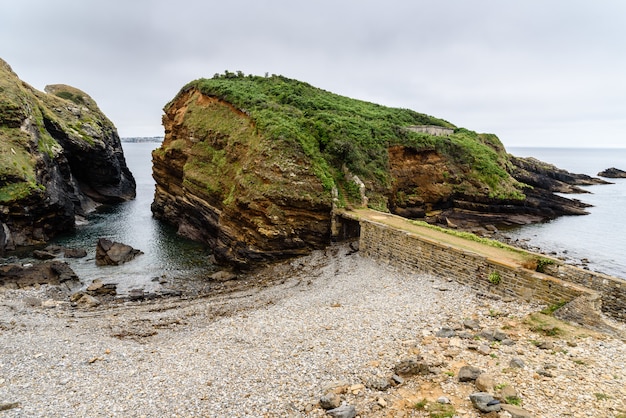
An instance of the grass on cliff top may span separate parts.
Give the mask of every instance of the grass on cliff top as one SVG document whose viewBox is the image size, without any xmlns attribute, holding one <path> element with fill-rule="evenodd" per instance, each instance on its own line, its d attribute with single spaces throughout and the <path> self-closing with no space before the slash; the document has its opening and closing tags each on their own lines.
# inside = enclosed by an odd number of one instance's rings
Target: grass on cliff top
<svg viewBox="0 0 626 418">
<path fill-rule="evenodd" d="M 508 157 L 496 135 L 482 134 L 456 127 L 447 121 L 407 109 L 391 108 L 334 94 L 299 81 L 280 76 L 245 76 L 240 73 L 227 72 L 209 79 L 196 80 L 183 87 L 179 95 L 196 88 L 206 95 L 229 102 L 251 118 L 260 134 L 266 138 L 299 146 L 311 161 L 317 175 L 328 190 L 342 181 L 344 166 L 371 186 L 367 189 L 383 192 L 390 188 L 392 180 L 389 175 L 388 146 L 401 145 L 421 150 L 432 150 L 446 156 L 460 168 L 468 181 L 455 191 L 462 193 L 483 193 L 488 188 L 490 197 L 503 198 L 523 198 L 519 185 L 507 172 Z M 413 132 L 405 128 L 415 125 L 433 125 L 455 129 L 454 133 L 446 137 Z"/>
<path fill-rule="evenodd" d="M 100 111 L 94 100 L 78 89 L 63 85 L 46 86 L 46 94 L 35 89 L 26 83 L 21 81 L 8 64 L 0 58 L 0 201 L 4 202 L 15 201 L 42 190 L 43 186 L 37 183 L 35 168 L 36 159 L 33 153 L 38 152 L 53 158 L 61 152 L 62 148 L 54 137 L 56 131 L 62 131 L 68 138 L 93 145 L 94 141 L 88 132 L 95 130 L 114 129 L 112 125 Z M 27 126 L 26 130 L 20 129 L 25 122 Z"/>
</svg>

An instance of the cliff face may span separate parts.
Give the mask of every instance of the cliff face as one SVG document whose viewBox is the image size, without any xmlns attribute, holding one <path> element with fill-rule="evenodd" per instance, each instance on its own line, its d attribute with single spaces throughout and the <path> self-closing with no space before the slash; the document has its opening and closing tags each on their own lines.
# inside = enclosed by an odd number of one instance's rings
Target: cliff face
<svg viewBox="0 0 626 418">
<path fill-rule="evenodd" d="M 57 234 L 74 228 L 76 215 L 83 216 L 102 203 L 114 203 L 135 198 L 135 180 L 126 165 L 119 137 L 114 126 L 98 108 L 94 100 L 80 90 L 64 85 L 46 86 L 46 93 L 40 92 L 20 80 L 7 63 L 0 59 L 0 153 L 2 157 L 0 164 L 0 252 L 20 246 L 45 242 Z"/>
<path fill-rule="evenodd" d="M 165 138 L 161 148 L 153 152 L 153 175 L 157 184 L 152 210 L 155 216 L 176 226 L 182 235 L 207 243 L 214 248 L 217 259 L 243 266 L 299 254 L 327 245 L 331 238 L 331 212 L 333 208 L 364 204 L 404 216 L 468 227 L 490 224 L 525 224 L 567 214 L 584 214 L 585 204 L 558 196 L 553 192 L 582 192 L 572 185 L 594 183 L 596 179 L 573 175 L 545 164 L 508 155 L 496 135 L 477 133 L 456 127 L 448 122 L 405 109 L 393 109 L 339 96 L 284 77 L 248 77 L 227 73 L 209 80 L 203 79 L 188 84 L 166 107 L 163 119 Z M 419 130 L 416 126 L 440 127 L 436 134 Z"/>
<path fill-rule="evenodd" d="M 225 101 L 206 96 L 196 90 L 190 90 L 179 96 L 169 105 L 163 118 L 165 138 L 161 148 L 153 152 L 153 174 L 157 184 L 152 209 L 155 217 L 175 224 L 182 235 L 210 244 L 217 259 L 245 267 L 250 264 L 303 254 L 327 244 L 330 239 L 331 197 L 313 172 L 306 156 L 298 148 L 287 148 L 258 134 L 255 126 L 248 116 Z"/>
</svg>

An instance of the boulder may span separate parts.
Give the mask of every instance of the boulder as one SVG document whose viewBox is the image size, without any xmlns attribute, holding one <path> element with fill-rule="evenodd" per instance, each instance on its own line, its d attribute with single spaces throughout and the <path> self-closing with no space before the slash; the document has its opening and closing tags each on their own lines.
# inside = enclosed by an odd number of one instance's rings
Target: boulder
<svg viewBox="0 0 626 418">
<path fill-rule="evenodd" d="M 477 378 L 475 381 L 475 385 L 478 390 L 482 392 L 490 392 L 494 389 L 495 383 L 493 377 L 485 373 L 481 373 Z"/>
<path fill-rule="evenodd" d="M 601 177 L 610 178 L 626 178 L 626 171 L 613 167 L 612 167 L 598 173 L 597 175 Z"/>
<path fill-rule="evenodd" d="M 41 263 L 35 264 L 29 267 L 22 266 L 15 264 L 9 264 L 0 266 L 0 287 L 13 288 L 25 288 L 43 284 L 54 285 L 64 285 L 69 290 L 80 285 L 80 281 L 78 277 L 67 263 L 58 261 L 47 261 Z"/>
<path fill-rule="evenodd" d="M 100 305 L 101 303 L 98 299 L 88 294 L 82 294 L 82 296 L 78 298 L 75 302 L 77 306 L 85 308 L 90 308 L 95 307 Z"/>
<path fill-rule="evenodd" d="M 236 279 L 237 275 L 229 271 L 225 270 L 222 270 L 212 274 L 210 277 L 210 279 L 215 281 L 224 282 Z"/>
<path fill-rule="evenodd" d="M 112 283 L 108 284 L 103 283 L 102 279 L 95 279 L 86 289 L 86 293 L 94 295 L 112 295 L 112 296 L 116 295 L 116 284 Z"/>
<path fill-rule="evenodd" d="M 64 252 L 64 257 L 67 258 L 83 258 L 87 256 L 87 251 L 83 248 L 65 248 L 63 252 Z"/>
<path fill-rule="evenodd" d="M 131 261 L 137 256 L 143 254 L 143 252 L 125 244 L 111 241 L 105 238 L 100 238 L 97 243 L 96 252 L 96 265 L 100 266 L 109 265 L 119 265 Z"/>
<path fill-rule="evenodd" d="M 427 375 L 431 373 L 431 366 L 427 363 L 424 360 L 420 355 L 417 359 L 411 359 L 403 360 L 394 367 L 394 373 L 400 376 L 409 377 L 407 376 L 423 375 Z"/>
<path fill-rule="evenodd" d="M 476 380 L 482 372 L 479 368 L 472 366 L 464 366 L 460 368 L 458 375 L 459 382 L 472 382 Z"/>
</svg>

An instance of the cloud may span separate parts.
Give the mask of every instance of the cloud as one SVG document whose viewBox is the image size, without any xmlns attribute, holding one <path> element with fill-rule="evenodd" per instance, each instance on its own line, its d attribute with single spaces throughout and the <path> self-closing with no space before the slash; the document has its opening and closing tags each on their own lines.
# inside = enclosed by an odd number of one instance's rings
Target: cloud
<svg viewBox="0 0 626 418">
<path fill-rule="evenodd" d="M 92 95 L 124 136 L 163 134 L 160 119 L 163 107 L 187 81 L 227 70 L 256 74 L 275 73 L 302 80 L 337 93 L 392 106 L 409 108 L 443 118 L 470 129 L 497 133 L 506 144 L 588 146 L 588 133 L 573 143 L 578 131 L 601 132 L 601 140 L 593 145 L 619 146 L 626 107 L 626 84 L 622 81 L 626 63 L 625 29 L 626 2 L 606 0 L 600 3 L 577 1 L 530 1 L 509 3 L 493 0 L 462 1 L 343 0 L 307 2 L 279 0 L 241 0 L 237 2 L 186 0 L 177 1 L 113 0 L 106 2 L 67 0 L 22 0 L 5 7 L 0 18 L 1 55 L 23 79 L 40 89 L 51 83 L 73 84 Z"/>
</svg>

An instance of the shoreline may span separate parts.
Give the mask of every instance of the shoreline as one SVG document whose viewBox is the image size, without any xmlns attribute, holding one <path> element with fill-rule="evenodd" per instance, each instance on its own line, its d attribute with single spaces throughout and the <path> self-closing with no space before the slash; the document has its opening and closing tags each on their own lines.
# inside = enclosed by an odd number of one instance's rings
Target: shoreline
<svg viewBox="0 0 626 418">
<path fill-rule="evenodd" d="M 245 282 L 229 284 L 223 293 L 199 298 L 170 298 L 139 303 L 129 302 L 80 310 L 66 305 L 46 309 L 35 302 L 46 297 L 44 289 L 0 293 L 0 333 L 3 356 L 0 366 L 0 400 L 20 405 L 4 412 L 5 416 L 198 416 L 326 417 L 326 412 L 318 406 L 320 397 L 332 389 L 362 417 L 425 416 L 413 407 L 424 398 L 432 401 L 447 395 L 459 417 L 480 417 L 469 401 L 467 393 L 477 391 L 473 384 L 457 381 L 461 365 L 473 365 L 489 373 L 497 384 L 515 387 L 526 411 L 541 417 L 582 416 L 614 417 L 626 413 L 626 373 L 621 366 L 626 360 L 625 343 L 602 334 L 559 324 L 564 334 L 551 337 L 526 318 L 542 306 L 481 295 L 448 279 L 401 273 L 362 257 L 344 244 L 253 273 Z M 422 358 L 437 372 L 405 378 L 402 384 L 382 390 L 372 388 L 372 380 L 388 378 L 402 360 Z M 501 328 L 514 344 L 510 345 L 459 337 L 464 332 L 481 332 Z M 511 371 L 507 365 L 515 356 L 524 359 L 525 367 Z M 462 324 L 470 318 L 480 324 L 477 330 L 469 330 Z M 442 328 L 450 328 L 457 334 L 449 337 L 438 336 Z M 537 342 L 551 343 L 552 349 L 539 349 Z"/>
</svg>

